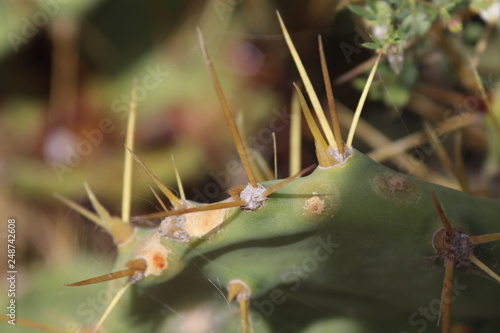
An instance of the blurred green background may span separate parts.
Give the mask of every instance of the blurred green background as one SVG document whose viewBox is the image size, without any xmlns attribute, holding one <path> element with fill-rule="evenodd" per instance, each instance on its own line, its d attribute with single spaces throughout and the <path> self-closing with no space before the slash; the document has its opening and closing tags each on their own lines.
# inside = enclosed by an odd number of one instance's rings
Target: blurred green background
<svg viewBox="0 0 500 333">
<path fill-rule="evenodd" d="M 96 227 L 54 200 L 53 193 L 59 193 L 90 207 L 82 186 L 86 180 L 109 211 L 118 215 L 120 211 L 125 127 L 133 78 L 138 80 L 138 120 L 136 132 L 136 152 L 165 184 L 176 187 L 171 156 L 175 157 L 189 198 L 207 199 L 213 202 L 226 197 L 225 191 L 230 186 L 204 189 L 206 182 L 214 182 L 210 175 L 225 169 L 228 162 L 237 158 L 208 74 L 200 53 L 195 28 L 201 28 L 230 103 L 248 137 L 257 137 L 255 146 L 271 162 L 272 144 L 259 142 L 257 130 L 268 126 L 269 119 L 275 114 L 289 114 L 291 82 L 298 79 L 277 23 L 275 9 L 281 10 L 307 65 L 311 62 L 311 79 L 321 82 L 315 35 L 323 33 L 334 75 L 339 75 L 369 56 L 369 50 L 359 50 L 348 63 L 339 49 L 337 40 L 352 40 L 355 34 L 349 13 L 344 13 L 336 28 L 332 26 L 337 3 L 318 0 L 307 5 L 300 1 L 142 1 L 93 0 L 83 1 L 1 1 L 0 15 L 3 23 L 0 28 L 0 180 L 2 184 L 0 198 L 2 216 L 15 216 L 19 221 L 18 258 L 22 266 L 37 260 L 50 261 L 70 258 L 82 248 L 99 253 L 113 252 L 108 237 Z M 135 169 L 133 192 L 133 215 L 157 210 L 146 176 Z M 280 174 L 286 176 L 288 165 L 288 130 L 286 126 L 277 136 Z M 315 160 L 310 141 L 304 159 L 310 164 Z M 245 179 L 243 173 L 231 180 L 231 184 L 239 184 Z M 350 91 L 351 87 L 342 87 L 337 92 Z"/>
<path fill-rule="evenodd" d="M 132 0 L 2 0 L 0 5 L 0 210 L 2 217 L 1 242 L 5 241 L 5 221 L 10 217 L 17 218 L 16 256 L 19 268 L 18 286 L 21 297 L 35 272 L 41 273 L 69 267 L 82 253 L 96 256 L 99 266 L 112 267 L 115 248 L 107 234 L 54 199 L 53 193 L 60 193 L 90 208 L 83 186 L 86 181 L 109 211 L 116 215 L 120 213 L 125 130 L 132 83 L 135 77 L 138 87 L 138 116 L 135 151 L 165 184 L 176 188 L 171 156 L 175 157 L 188 197 L 204 201 L 217 201 L 226 197 L 225 191 L 231 186 L 245 182 L 245 174 L 236 175 L 226 184 L 217 184 L 213 177 L 228 167 L 228 162 L 237 158 L 198 45 L 196 27 L 201 28 L 230 105 L 247 137 L 272 166 L 272 146 L 259 130 L 268 127 L 273 116 L 289 113 L 292 83 L 300 80 L 281 33 L 274 11 L 280 11 L 320 96 L 324 96 L 317 46 L 317 35 L 322 34 L 331 75 L 334 80 L 370 58 L 374 53 L 359 44 L 369 40 L 370 22 L 348 10 L 344 1 L 192 0 L 188 1 Z M 458 33 L 450 32 L 453 27 L 439 28 L 429 25 L 423 36 L 413 36 L 400 75 L 395 74 L 387 62 L 382 64 L 371 95 L 372 99 L 363 116 L 392 141 L 421 129 L 421 119 L 438 120 L 446 110 L 473 94 L 462 71 L 465 61 L 455 55 L 472 51 L 487 29 L 485 24 L 473 11 L 459 6 L 450 13 L 464 25 Z M 498 29 L 495 25 L 489 33 L 486 50 L 481 55 L 478 68 L 493 102 L 500 71 L 497 57 L 500 47 Z M 471 129 L 465 135 L 464 153 L 479 182 L 477 191 L 483 191 L 484 180 L 479 175 L 491 141 L 485 131 Z M 159 210 L 148 187 L 149 179 L 136 168 L 134 172 L 132 215 L 138 215 Z M 337 99 L 351 108 L 355 108 L 363 80 L 352 77 L 333 86 Z M 286 178 L 288 171 L 288 123 L 277 133 L 278 175 Z M 307 129 L 304 133 L 303 168 L 315 162 L 314 147 Z M 425 163 L 436 172 L 445 173 L 434 156 L 427 156 Z M 354 145 L 364 152 L 374 147 L 357 140 Z M 492 185 L 497 171 L 495 163 L 488 180 Z M 477 106 L 475 112 L 484 113 L 484 106 Z M 1 275 L 6 270 L 2 259 Z"/>
</svg>

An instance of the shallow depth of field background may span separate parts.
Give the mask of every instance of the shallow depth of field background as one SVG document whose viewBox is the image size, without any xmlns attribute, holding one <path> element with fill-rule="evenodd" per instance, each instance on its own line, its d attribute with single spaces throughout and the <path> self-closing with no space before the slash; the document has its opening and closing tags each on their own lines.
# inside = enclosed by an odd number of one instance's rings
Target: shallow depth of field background
<svg viewBox="0 0 500 333">
<path fill-rule="evenodd" d="M 87 182 L 104 205 L 114 215 L 120 215 L 125 126 L 133 78 L 137 80 L 139 102 L 137 111 L 136 152 L 162 181 L 176 189 L 171 154 L 175 157 L 188 198 L 203 202 L 214 202 L 225 198 L 228 187 L 246 182 L 244 172 L 233 172 L 236 155 L 198 45 L 196 27 L 201 28 L 231 107 L 251 145 L 262 154 L 273 168 L 272 145 L 269 128 L 277 124 L 278 175 L 281 179 L 288 175 L 288 117 L 293 82 L 301 81 L 281 34 L 275 11 L 280 11 L 319 95 L 326 106 L 317 47 L 317 35 L 322 34 L 331 75 L 333 80 L 372 57 L 374 52 L 360 46 L 367 39 L 371 28 L 338 1 L 248 1 L 228 0 L 192 1 L 50 0 L 43 1 L 5 0 L 0 2 L 0 210 L 1 277 L 5 273 L 4 249 L 7 217 L 15 217 L 17 221 L 18 298 L 22 298 L 24 288 L 37 273 L 49 274 L 71 266 L 79 256 L 90 254 L 111 269 L 115 248 L 107 234 L 54 199 L 53 193 L 58 193 L 90 208 L 83 184 Z M 402 71 L 396 76 L 385 60 L 362 116 L 392 141 L 422 129 L 423 118 L 438 123 L 447 110 L 474 108 L 475 112 L 484 113 L 484 103 L 467 104 L 467 98 L 475 95 L 467 84 L 463 54 L 471 53 L 486 29 L 484 21 L 465 7 L 452 12 L 462 25 L 462 31 L 454 33 L 447 28 L 433 28 L 406 50 Z M 498 194 L 497 156 L 490 132 L 471 126 L 464 132 L 462 149 L 472 188 L 482 195 Z M 494 105 L 499 88 L 498 79 L 500 75 L 498 26 L 493 26 L 477 68 Z M 132 216 L 154 212 L 160 209 L 148 186 L 149 178 L 137 168 L 134 172 Z M 354 77 L 333 87 L 337 99 L 352 109 L 356 106 L 363 80 Z M 315 162 L 314 147 L 309 131 L 303 126 L 303 168 Z M 423 163 L 433 171 L 449 177 L 432 150 L 422 148 Z M 355 147 L 365 152 L 371 151 L 369 143 L 355 140 Z M 486 159 L 490 163 L 488 176 L 484 175 Z M 443 144 L 452 151 L 453 138 Z M 1 279 L 2 291 L 6 280 Z"/>
<path fill-rule="evenodd" d="M 230 186 L 245 181 L 243 171 L 229 177 L 216 175 L 226 172 L 228 162 L 237 158 L 207 71 L 200 53 L 195 30 L 198 25 L 202 29 L 232 108 L 239 115 L 250 142 L 272 162 L 269 131 L 257 132 L 262 127 L 269 127 L 269 119 L 275 114 L 288 114 L 293 80 L 299 80 L 277 23 L 275 10 L 279 9 L 286 20 L 315 82 L 320 82 L 316 34 L 323 34 L 334 78 L 369 56 L 369 51 L 360 48 L 346 61 L 338 45 L 342 39 L 355 46 L 353 24 L 347 11 L 333 23 L 335 13 L 333 5 L 320 2 L 306 6 L 297 2 L 178 1 L 54 1 L 38 2 L 30 1 L 3 1 L 0 5 L 3 24 L 0 48 L 0 179 L 2 183 L 0 197 L 2 216 L 15 216 L 18 220 L 18 262 L 26 268 L 35 263 L 49 264 L 70 259 L 82 251 L 92 251 L 112 258 L 113 248 L 108 237 L 95 226 L 54 199 L 53 193 L 60 193 L 90 208 L 83 186 L 85 180 L 112 214 L 120 214 L 125 125 L 133 78 L 138 82 L 138 120 L 136 134 L 136 152 L 166 184 L 175 187 L 171 154 L 175 157 L 189 198 L 205 201 L 216 201 L 226 197 L 225 192 Z M 136 169 L 133 192 L 133 215 L 156 211 L 158 207 L 148 187 L 149 179 Z M 286 176 L 288 168 L 288 120 L 284 117 L 277 122 L 278 155 L 281 177 Z M 352 104 L 357 97 L 348 84 L 335 89 L 337 94 Z M 304 166 L 315 162 L 312 143 L 306 141 Z"/>
</svg>

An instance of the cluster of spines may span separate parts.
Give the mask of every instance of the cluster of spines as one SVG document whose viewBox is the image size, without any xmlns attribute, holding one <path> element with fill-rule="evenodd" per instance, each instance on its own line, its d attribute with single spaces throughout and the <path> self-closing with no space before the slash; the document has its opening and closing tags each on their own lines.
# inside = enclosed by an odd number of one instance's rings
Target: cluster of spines
<svg viewBox="0 0 500 333">
<path fill-rule="evenodd" d="M 482 270 L 495 280 L 500 283 L 500 276 L 494 272 L 476 257 L 473 252 L 475 246 L 481 244 L 487 243 L 500 240 L 500 233 L 489 234 L 474 236 L 469 236 L 460 230 L 453 228 L 451 223 L 446 216 L 445 212 L 438 199 L 435 192 L 432 192 L 432 198 L 440 219 L 444 227 L 437 230 L 434 235 L 432 242 L 438 258 L 444 260 L 445 272 L 441 298 L 440 314 L 438 324 L 441 320 L 441 333 L 449 333 L 451 324 L 451 307 L 453 295 L 453 278 L 455 266 L 463 266 L 472 263 Z"/>
<path fill-rule="evenodd" d="M 240 186 L 229 189 L 233 201 L 192 207 L 187 204 L 179 174 L 174 161 L 174 167 L 178 183 L 180 198 L 173 194 L 133 152 L 136 112 L 135 83 L 134 85 L 127 131 L 124 170 L 124 181 L 121 218 L 111 216 L 99 202 L 85 183 L 86 191 L 97 214 L 91 212 L 67 198 L 56 196 L 59 200 L 105 229 L 112 235 L 115 244 L 119 247 L 128 244 L 135 233 L 135 227 L 129 221 L 141 221 L 159 217 L 176 216 L 196 212 L 208 211 L 235 207 L 248 208 L 250 204 L 239 196 L 245 187 Z M 309 127 L 314 137 L 319 165 L 323 167 L 331 167 L 343 162 L 347 159 L 351 149 L 354 136 L 368 91 L 375 74 L 382 52 L 378 53 L 353 117 L 346 143 L 342 138 L 339 119 L 325 57 L 321 37 L 318 38 L 320 59 L 331 121 L 330 126 L 305 69 L 281 18 L 278 13 L 278 17 L 286 41 L 301 77 L 319 123 L 319 127 L 299 86 L 294 83 L 296 91 L 295 104 L 301 107 Z M 133 158 L 137 162 L 169 200 L 173 208 L 169 209 L 152 187 L 152 192 L 164 211 L 143 216 L 130 218 L 132 163 Z M 249 156 L 249 150 L 239 131 L 206 48 L 201 31 L 197 30 L 202 52 L 213 82 L 222 110 L 249 181 L 248 187 L 257 189 L 261 186 L 257 181 L 252 160 Z M 453 229 L 435 195 L 433 194 L 434 203 L 444 226 L 440 251 L 445 265 L 445 280 L 441 297 L 442 333 L 448 333 L 450 328 L 451 298 L 451 290 L 453 271 L 458 255 L 450 250 L 448 241 L 458 231 Z M 93 330 L 97 331 L 128 286 L 140 279 L 146 264 L 143 259 L 134 259 L 125 264 L 127 268 L 116 272 L 70 284 L 67 286 L 78 286 L 101 282 L 124 277 L 129 277 L 123 288 L 119 291 Z M 310 168 L 300 171 L 300 158 L 298 146 L 300 141 L 298 123 L 296 114 L 292 125 L 295 129 L 291 138 L 292 151 L 291 176 L 264 190 L 260 195 L 265 199 L 284 185 L 308 172 Z M 252 331 L 248 318 L 248 308 L 251 295 L 249 288 L 242 281 L 234 280 L 228 285 L 228 301 L 236 299 L 240 305 L 243 333 Z M 466 240 L 470 243 L 471 250 L 465 258 L 500 282 L 500 277 L 481 262 L 472 254 L 472 247 L 478 244 L 500 240 L 500 233 L 476 236 L 466 236 Z M 458 176 L 463 190 L 467 191 L 468 187 L 464 180 L 463 173 L 459 172 Z"/>
</svg>

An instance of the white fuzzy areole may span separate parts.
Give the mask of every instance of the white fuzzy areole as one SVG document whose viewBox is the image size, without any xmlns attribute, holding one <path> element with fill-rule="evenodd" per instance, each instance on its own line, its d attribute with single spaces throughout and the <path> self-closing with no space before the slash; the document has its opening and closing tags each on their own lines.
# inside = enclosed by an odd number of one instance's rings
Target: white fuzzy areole
<svg viewBox="0 0 500 333">
<path fill-rule="evenodd" d="M 341 154 L 338 149 L 339 148 L 329 148 L 328 151 L 339 163 L 340 164 L 342 164 L 346 162 L 352 155 L 353 151 L 352 146 L 351 148 L 347 148 L 344 153 L 345 154 Z"/>
<path fill-rule="evenodd" d="M 303 207 L 305 211 L 305 213 L 320 215 L 322 214 L 325 208 L 325 202 L 323 199 L 319 198 L 318 194 L 315 192 L 313 192 L 313 196 L 307 200 L 306 200 L 304 205 Z"/>
<path fill-rule="evenodd" d="M 160 225 L 157 230 L 158 234 L 173 240 L 177 242 L 184 243 L 189 241 L 190 236 L 186 230 L 185 230 L 183 225 L 186 219 L 186 216 L 169 216 L 162 220 Z"/>
<path fill-rule="evenodd" d="M 268 199 L 264 195 L 266 188 L 259 184 L 257 184 L 257 187 L 253 187 L 250 183 L 245 188 L 240 194 L 240 199 L 244 201 L 246 204 L 244 209 L 252 211 L 256 210 L 262 206 Z"/>
</svg>

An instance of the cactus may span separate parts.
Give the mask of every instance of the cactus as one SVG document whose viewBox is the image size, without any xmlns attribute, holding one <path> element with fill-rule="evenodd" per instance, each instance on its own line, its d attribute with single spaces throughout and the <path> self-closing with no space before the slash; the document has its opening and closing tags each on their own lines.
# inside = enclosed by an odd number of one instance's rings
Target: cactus
<svg viewBox="0 0 500 333">
<path fill-rule="evenodd" d="M 130 111 L 125 157 L 123 209 L 121 217 L 112 217 L 99 202 L 89 187 L 85 186 L 96 214 L 59 195 L 60 200 L 108 231 L 119 249 L 114 272 L 71 284 L 83 296 L 85 288 L 93 288 L 91 294 L 107 291 L 96 282 L 110 281 L 108 287 L 107 308 L 89 312 L 84 324 L 70 322 L 62 331 L 76 332 L 99 331 L 148 331 L 167 332 L 180 331 L 191 324 L 216 332 L 236 331 L 249 332 L 385 332 L 436 331 L 435 324 L 440 322 L 442 332 L 455 332 L 452 323 L 473 327 L 479 332 L 496 332 L 500 323 L 498 275 L 482 262 L 493 263 L 500 250 L 482 244 L 500 240 L 498 221 L 500 206 L 497 199 L 482 198 L 407 176 L 382 166 L 352 147 L 353 138 L 370 85 L 384 51 L 380 50 L 364 90 L 345 144 L 342 137 L 324 55 L 321 50 L 321 60 L 333 126 L 332 131 L 281 18 L 280 23 L 314 110 L 314 117 L 306 99 L 296 84 L 297 97 L 314 137 L 319 166 L 306 176 L 308 168 L 282 180 L 257 181 L 247 147 L 239 132 L 200 33 L 200 45 L 224 114 L 248 178 L 248 184 L 230 189 L 230 198 L 219 203 L 203 204 L 176 197 L 133 152 L 134 102 Z M 130 218 L 130 183 L 132 159 L 146 172 L 172 205 L 170 210 L 154 192 L 164 212 Z M 235 313 L 233 303 L 238 303 L 240 315 Z M 224 295 L 213 296 L 214 287 Z M 54 327 L 44 327 L 54 331 L 61 331 Z M 81 262 L 86 267 L 92 263 Z"/>
</svg>

